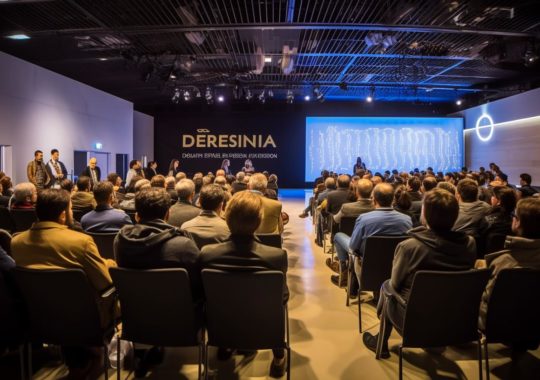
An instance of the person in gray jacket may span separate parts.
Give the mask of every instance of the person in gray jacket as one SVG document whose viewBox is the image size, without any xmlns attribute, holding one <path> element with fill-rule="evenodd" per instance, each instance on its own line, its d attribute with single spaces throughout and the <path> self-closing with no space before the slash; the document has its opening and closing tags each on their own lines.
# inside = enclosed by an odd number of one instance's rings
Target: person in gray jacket
<svg viewBox="0 0 540 380">
<path fill-rule="evenodd" d="M 463 179 L 458 183 L 456 196 L 459 201 L 459 214 L 454 226 L 454 231 L 460 231 L 472 236 L 478 236 L 480 227 L 484 224 L 484 217 L 491 209 L 489 205 L 485 202 L 478 200 L 478 196 L 479 192 L 477 184 L 473 179 Z"/>
<path fill-rule="evenodd" d="M 179 228 L 186 222 L 198 216 L 201 210 L 192 204 L 195 193 L 195 185 L 192 180 L 185 178 L 177 183 L 175 187 L 178 197 L 178 202 L 171 207 L 169 211 L 169 223 Z"/>
<path fill-rule="evenodd" d="M 356 184 L 356 192 L 358 199 L 356 202 L 352 202 L 344 203 L 341 208 L 337 214 L 333 216 L 334 221 L 339 224 L 342 217 L 356 217 L 365 212 L 373 211 L 374 207 L 371 199 L 371 195 L 373 188 L 373 184 L 370 180 L 366 179 L 360 179 Z"/>
<path fill-rule="evenodd" d="M 410 238 L 402 242 L 397 247 L 394 256 L 390 284 L 407 302 L 416 272 L 423 270 L 458 271 L 471 269 L 474 265 L 476 257 L 476 248 L 474 239 L 463 232 L 452 231 L 452 227 L 457 219 L 459 210 L 458 202 L 454 196 L 445 190 L 437 189 L 425 194 L 422 211 L 422 220 L 425 226 L 418 227 L 409 231 Z M 381 315 L 383 305 L 386 301 L 386 297 L 382 293 L 377 308 L 380 319 L 385 318 L 387 322 L 384 339 L 382 354 L 381 358 L 389 358 L 388 343 L 393 324 L 401 332 L 405 314 L 405 310 L 397 301 L 390 299 L 386 308 L 387 314 Z M 363 341 L 366 347 L 372 351 L 376 351 L 378 335 L 373 335 L 366 331 L 363 336 Z"/>
</svg>

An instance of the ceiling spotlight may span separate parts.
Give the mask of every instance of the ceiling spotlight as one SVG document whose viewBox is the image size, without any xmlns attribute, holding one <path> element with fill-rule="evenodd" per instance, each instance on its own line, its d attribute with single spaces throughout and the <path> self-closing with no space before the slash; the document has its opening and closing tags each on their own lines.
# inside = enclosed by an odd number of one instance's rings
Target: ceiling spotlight
<svg viewBox="0 0 540 380">
<path fill-rule="evenodd" d="M 202 97 L 201 93 L 199 89 L 196 89 L 195 97 L 197 98 L 201 98 Z"/>
<path fill-rule="evenodd" d="M 205 97 L 207 104 L 213 104 L 214 102 L 213 95 L 211 90 L 210 87 L 207 87 L 205 93 Z"/>
<path fill-rule="evenodd" d="M 217 102 L 223 103 L 225 99 L 226 98 L 222 95 L 220 95 L 221 96 L 218 96 L 217 100 L 219 101 Z"/>
<path fill-rule="evenodd" d="M 267 94 L 269 98 L 273 98 L 274 96 L 273 90 L 271 89 L 269 89 Z"/>
<path fill-rule="evenodd" d="M 263 90 L 258 97 L 258 99 L 260 102 L 260 103 L 264 104 L 266 100 L 265 94 L 265 90 Z"/>
<path fill-rule="evenodd" d="M 176 104 L 178 104 L 178 103 L 180 99 L 180 92 L 178 88 L 175 88 L 174 93 L 171 99 L 172 102 Z"/>
<path fill-rule="evenodd" d="M 249 102 L 253 97 L 253 95 L 250 89 L 247 89 L 245 92 L 245 99 Z"/>
<path fill-rule="evenodd" d="M 177 78 L 175 74 L 171 73 L 169 77 L 170 79 L 175 80 Z"/>
<path fill-rule="evenodd" d="M 240 98 L 240 86 L 237 84 L 236 83 L 233 89 L 233 97 L 236 101 L 237 100 Z"/>
<path fill-rule="evenodd" d="M 270 56 L 265 56 L 264 58 L 264 62 L 267 63 L 271 63 L 272 61 L 272 57 Z"/>
<path fill-rule="evenodd" d="M 305 95 L 304 98 L 305 101 L 308 102 L 310 101 L 311 97 L 309 95 Z"/>
<path fill-rule="evenodd" d="M 320 102 L 324 102 L 324 95 L 320 89 L 320 88 L 317 84 L 313 89 L 313 93 L 314 99 L 315 99 Z"/>
<path fill-rule="evenodd" d="M 373 101 L 373 97 L 369 95 L 366 97 L 366 101 L 369 103 L 371 103 Z"/>
<path fill-rule="evenodd" d="M 107 58 L 99 58 L 99 61 L 106 61 L 109 59 Z"/>
<path fill-rule="evenodd" d="M 368 95 L 366 98 L 366 102 L 370 103 L 373 102 L 374 98 L 374 95 L 375 91 L 374 87 L 371 87 Z"/>
<path fill-rule="evenodd" d="M 287 104 L 292 104 L 294 101 L 294 94 L 292 90 L 287 90 L 286 100 Z"/>
<path fill-rule="evenodd" d="M 31 38 L 31 37 L 25 34 L 12 34 L 14 35 L 10 35 L 6 36 L 6 38 L 14 40 L 26 40 Z"/>
<path fill-rule="evenodd" d="M 189 91 L 187 90 L 185 90 L 183 94 L 184 101 L 186 101 L 187 102 L 191 100 L 191 95 Z"/>
<path fill-rule="evenodd" d="M 456 101 L 456 105 L 458 106 L 461 106 L 463 102 L 461 99 L 457 99 Z"/>
</svg>

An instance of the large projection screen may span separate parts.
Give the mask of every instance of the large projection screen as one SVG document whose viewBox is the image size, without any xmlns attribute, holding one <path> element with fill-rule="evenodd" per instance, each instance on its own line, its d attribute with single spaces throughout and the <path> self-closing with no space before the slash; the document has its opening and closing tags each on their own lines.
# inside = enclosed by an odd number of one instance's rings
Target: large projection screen
<svg viewBox="0 0 540 380">
<path fill-rule="evenodd" d="M 310 182 L 319 176 L 323 169 L 341 173 L 352 173 L 356 158 L 360 156 L 372 172 L 389 170 L 410 171 L 417 167 L 421 170 L 431 166 L 436 172 L 459 171 L 463 163 L 463 118 L 407 117 L 306 117 L 306 152 L 305 181 Z"/>
</svg>

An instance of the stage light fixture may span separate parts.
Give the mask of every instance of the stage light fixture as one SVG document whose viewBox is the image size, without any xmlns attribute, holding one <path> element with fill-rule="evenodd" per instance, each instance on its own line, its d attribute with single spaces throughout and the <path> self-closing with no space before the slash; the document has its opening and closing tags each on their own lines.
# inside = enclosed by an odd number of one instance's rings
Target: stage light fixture
<svg viewBox="0 0 540 380">
<path fill-rule="evenodd" d="M 270 56 L 265 56 L 264 58 L 264 62 L 267 63 L 271 63 L 272 61 L 272 57 Z"/>
<path fill-rule="evenodd" d="M 461 106 L 463 102 L 461 99 L 457 99 L 456 101 L 456 105 L 458 106 Z"/>
<path fill-rule="evenodd" d="M 214 100 L 212 92 L 210 88 L 211 87 L 207 87 L 205 93 L 205 98 L 208 105 L 209 103 L 209 105 L 214 103 Z"/>
<path fill-rule="evenodd" d="M 266 100 L 265 94 L 265 90 L 264 90 L 259 94 L 258 99 L 260 102 L 260 103 L 264 104 Z"/>
<path fill-rule="evenodd" d="M 311 100 L 311 97 L 308 95 L 305 95 L 304 99 L 307 103 L 308 102 Z"/>
<path fill-rule="evenodd" d="M 319 85 L 316 85 L 313 89 L 313 93 L 314 99 L 315 99 L 320 102 L 324 102 L 324 95 L 320 89 Z"/>
<path fill-rule="evenodd" d="M 191 99 L 191 93 L 187 90 L 185 90 L 183 94 L 184 101 L 189 102 Z"/>
<path fill-rule="evenodd" d="M 201 93 L 199 89 L 196 89 L 195 97 L 197 98 L 201 98 L 202 97 Z"/>
<path fill-rule="evenodd" d="M 99 61 L 108 61 L 108 58 L 107 58 L 101 57 L 103 58 L 99 58 Z"/>
<path fill-rule="evenodd" d="M 371 103 L 373 101 L 373 97 L 369 95 L 366 97 L 366 101 L 369 103 Z"/>
<path fill-rule="evenodd" d="M 175 88 L 173 95 L 171 99 L 172 102 L 176 104 L 178 104 L 178 103 L 180 99 L 180 92 L 178 88 Z"/>
<path fill-rule="evenodd" d="M 374 87 L 371 87 L 368 96 L 366 98 L 366 102 L 371 103 L 374 101 L 375 97 L 375 91 Z"/>
<path fill-rule="evenodd" d="M 233 89 L 233 97 L 236 101 L 237 100 L 240 98 L 240 86 L 237 84 L 236 83 Z"/>
<path fill-rule="evenodd" d="M 294 103 L 294 94 L 292 90 L 287 90 L 286 100 L 287 104 L 291 104 Z"/>
<path fill-rule="evenodd" d="M 268 94 L 267 94 L 269 98 L 273 98 L 274 96 L 273 90 L 271 89 L 269 89 L 268 92 Z"/>
<path fill-rule="evenodd" d="M 249 103 L 253 97 L 253 95 L 250 89 L 247 89 L 245 92 L 245 98 Z"/>
<path fill-rule="evenodd" d="M 339 83 L 339 88 L 344 91 L 347 91 L 348 90 L 348 86 L 346 82 L 343 82 Z"/>
<path fill-rule="evenodd" d="M 169 77 L 170 79 L 175 80 L 177 78 L 175 74 L 171 73 Z"/>
<path fill-rule="evenodd" d="M 223 95 L 219 95 L 221 96 L 218 96 L 217 100 L 219 101 L 217 102 L 223 103 L 225 101 L 225 97 Z"/>
</svg>

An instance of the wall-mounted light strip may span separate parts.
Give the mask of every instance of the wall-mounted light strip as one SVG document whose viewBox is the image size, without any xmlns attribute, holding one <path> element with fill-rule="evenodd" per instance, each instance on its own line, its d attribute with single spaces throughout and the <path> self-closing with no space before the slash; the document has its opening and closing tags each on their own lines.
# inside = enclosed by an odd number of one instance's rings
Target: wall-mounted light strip
<svg viewBox="0 0 540 380">
<path fill-rule="evenodd" d="M 511 120 L 509 121 L 497 123 L 493 123 L 493 127 L 506 126 L 514 124 L 518 124 L 522 123 L 531 122 L 535 121 L 540 122 L 540 116 L 533 116 L 533 117 Z M 479 126 L 478 129 L 490 128 L 492 126 L 490 125 L 486 125 L 482 126 Z M 468 128 L 463 131 L 467 132 L 476 130 L 478 128 L 474 127 L 476 128 Z"/>
</svg>

